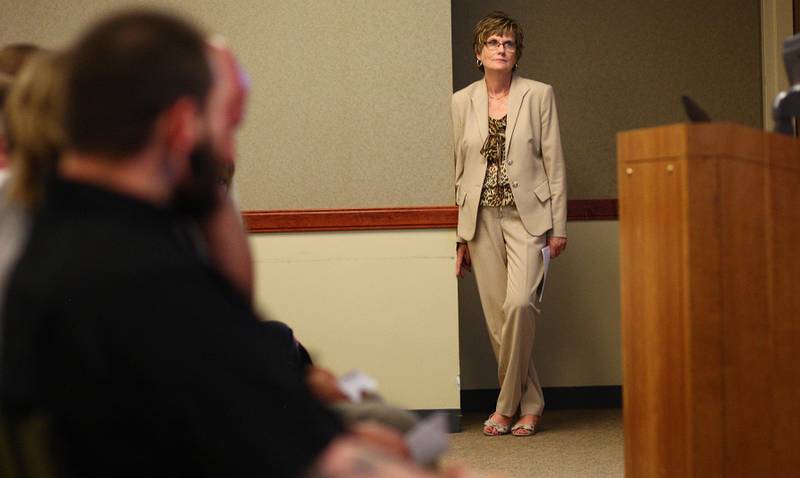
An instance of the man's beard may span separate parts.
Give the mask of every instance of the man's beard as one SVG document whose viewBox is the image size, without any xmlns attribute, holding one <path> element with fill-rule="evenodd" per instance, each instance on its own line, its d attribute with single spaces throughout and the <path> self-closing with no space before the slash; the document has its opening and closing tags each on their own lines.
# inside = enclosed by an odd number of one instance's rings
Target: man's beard
<svg viewBox="0 0 800 478">
<path fill-rule="evenodd" d="M 205 219 L 214 209 L 217 203 L 219 178 L 219 173 L 214 152 L 210 142 L 206 140 L 197 144 L 190 155 L 190 173 L 188 178 L 179 185 L 175 191 L 173 199 L 173 208 L 177 214 L 197 220 Z"/>
</svg>

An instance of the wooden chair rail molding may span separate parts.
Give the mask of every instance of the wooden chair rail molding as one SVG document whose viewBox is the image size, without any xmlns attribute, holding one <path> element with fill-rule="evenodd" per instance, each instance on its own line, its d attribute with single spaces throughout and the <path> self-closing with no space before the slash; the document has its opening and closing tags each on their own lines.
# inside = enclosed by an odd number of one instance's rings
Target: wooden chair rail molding
<svg viewBox="0 0 800 478">
<path fill-rule="evenodd" d="M 284 210 L 262 211 L 246 211 L 241 214 L 250 233 L 364 230 L 423 229 L 455 228 L 457 224 L 457 208 L 453 206 L 421 206 L 415 207 L 354 209 Z M 586 200 L 569 200 L 568 205 L 568 220 L 573 221 L 600 220 L 617 220 L 617 199 L 588 199 Z"/>
</svg>

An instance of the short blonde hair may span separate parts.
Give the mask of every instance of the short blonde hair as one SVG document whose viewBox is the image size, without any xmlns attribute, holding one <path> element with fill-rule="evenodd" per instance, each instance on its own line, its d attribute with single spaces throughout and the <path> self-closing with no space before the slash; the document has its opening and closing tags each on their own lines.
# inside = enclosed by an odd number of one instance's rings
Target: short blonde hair
<svg viewBox="0 0 800 478">
<path fill-rule="evenodd" d="M 35 45 L 27 43 L 10 44 L 0 48 L 0 72 L 10 76 L 15 77 L 21 70 L 29 59 L 43 50 Z"/>
<path fill-rule="evenodd" d="M 477 22 L 473 30 L 473 44 L 475 55 L 480 55 L 486 41 L 491 35 L 502 35 L 510 32 L 514 35 L 516 47 L 515 56 L 517 62 L 521 58 L 524 46 L 524 34 L 519 24 L 505 13 L 500 11 L 494 11 L 489 14 Z M 484 70 L 483 66 L 479 66 L 480 71 Z"/>
<path fill-rule="evenodd" d="M 44 183 L 49 174 L 53 172 L 64 145 L 65 137 L 63 124 L 64 106 L 64 89 L 66 77 L 66 57 L 62 54 L 41 53 L 25 65 L 14 82 L 4 107 L 6 135 L 9 148 L 9 161 L 11 169 L 9 189 L 9 195 L 12 200 L 25 207 L 33 207 L 39 204 L 43 196 Z"/>
</svg>

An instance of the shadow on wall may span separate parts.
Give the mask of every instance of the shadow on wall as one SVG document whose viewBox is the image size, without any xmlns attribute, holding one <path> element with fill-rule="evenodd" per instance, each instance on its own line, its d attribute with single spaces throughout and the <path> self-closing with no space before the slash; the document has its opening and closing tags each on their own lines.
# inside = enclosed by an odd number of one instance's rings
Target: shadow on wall
<svg viewBox="0 0 800 478">
<path fill-rule="evenodd" d="M 464 278 L 459 280 L 458 292 L 459 296 L 459 339 L 461 386 L 462 390 L 489 389 L 498 389 L 497 372 L 497 363 L 492 351 L 478 292 L 476 281 L 473 273 L 467 273 Z"/>
</svg>

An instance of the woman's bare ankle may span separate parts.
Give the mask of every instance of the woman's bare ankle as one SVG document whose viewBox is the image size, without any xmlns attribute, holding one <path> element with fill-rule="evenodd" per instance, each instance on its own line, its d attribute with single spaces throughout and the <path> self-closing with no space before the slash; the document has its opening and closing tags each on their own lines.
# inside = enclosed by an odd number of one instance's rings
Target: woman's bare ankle
<svg viewBox="0 0 800 478">
<path fill-rule="evenodd" d="M 525 414 L 520 416 L 519 421 L 518 419 L 517 424 L 536 425 L 541 417 L 539 415 L 531 414 Z"/>
<path fill-rule="evenodd" d="M 511 423 L 512 419 L 512 417 L 504 415 L 498 412 L 494 412 L 491 417 L 492 420 L 499 424 L 503 425 L 507 425 Z"/>
</svg>

